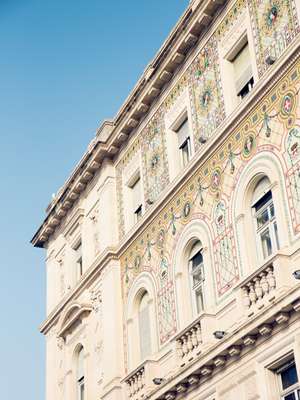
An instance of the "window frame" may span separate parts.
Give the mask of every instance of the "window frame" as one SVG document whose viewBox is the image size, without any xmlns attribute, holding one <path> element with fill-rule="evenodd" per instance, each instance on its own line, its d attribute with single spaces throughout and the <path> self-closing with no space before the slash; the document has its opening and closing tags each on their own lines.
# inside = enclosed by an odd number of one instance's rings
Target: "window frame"
<svg viewBox="0 0 300 400">
<path fill-rule="evenodd" d="M 293 394 L 295 395 L 295 400 L 300 400 L 300 383 L 297 371 L 296 362 L 294 356 L 293 358 L 287 361 L 287 359 L 285 362 L 281 363 L 280 367 L 277 367 L 274 371 L 276 377 L 279 394 L 281 400 L 285 400 L 286 396 Z M 282 382 L 282 378 L 281 374 L 288 369 L 288 368 L 293 365 L 294 365 L 296 374 L 297 376 L 297 382 L 285 389 L 283 389 Z"/>
<path fill-rule="evenodd" d="M 205 281 L 205 270 L 203 252 L 203 248 L 202 244 L 200 240 L 194 242 L 189 252 L 188 259 L 188 270 L 190 285 L 190 291 L 192 300 L 192 304 L 193 314 L 196 316 L 200 315 L 205 309 L 205 289 L 204 285 Z M 202 262 L 194 270 L 193 265 L 193 259 L 200 253 L 202 258 Z M 201 277 L 199 282 L 195 283 L 194 280 L 195 272 L 199 271 Z M 201 309 L 198 308 L 198 298 L 197 294 L 200 290 L 201 296 Z M 200 248 L 191 256 L 193 249 L 199 242 Z"/>
<path fill-rule="evenodd" d="M 181 169 L 185 168 L 185 167 L 190 161 L 192 157 L 191 135 L 190 122 L 187 111 L 186 109 L 179 117 L 177 121 L 173 124 L 172 128 L 171 128 L 176 136 L 177 144 L 177 148 L 179 151 L 180 157 Z M 180 144 L 179 140 L 179 136 L 180 130 L 185 124 L 187 124 L 187 128 L 188 134 L 183 142 Z M 186 161 L 184 155 L 185 154 L 183 150 L 185 147 L 187 150 L 187 157 Z"/>
<path fill-rule="evenodd" d="M 142 180 L 140 169 L 139 167 L 132 175 L 128 181 L 126 185 L 128 190 L 129 196 L 129 200 L 130 210 L 129 210 L 132 216 L 132 226 L 139 222 L 143 215 L 144 211 L 143 195 Z M 134 200 L 134 189 L 135 185 L 139 182 L 140 187 L 139 190 L 139 202 L 138 206 L 135 207 Z"/>
<path fill-rule="evenodd" d="M 255 231 L 257 247 L 259 250 L 260 257 L 262 260 L 266 260 L 273 255 L 280 249 L 280 244 L 278 234 L 278 225 L 273 198 L 273 194 L 271 188 L 256 199 L 252 206 L 253 214 L 255 221 Z M 270 254 L 264 254 L 264 247 L 262 237 L 262 235 L 268 231 L 271 243 L 271 250 Z M 268 216 L 268 220 L 259 227 L 258 217 L 267 211 Z M 264 203 L 256 209 L 256 205 L 266 196 L 269 194 L 270 193 L 271 197 Z M 271 210 L 273 207 L 273 217 L 271 211 Z"/>
</svg>

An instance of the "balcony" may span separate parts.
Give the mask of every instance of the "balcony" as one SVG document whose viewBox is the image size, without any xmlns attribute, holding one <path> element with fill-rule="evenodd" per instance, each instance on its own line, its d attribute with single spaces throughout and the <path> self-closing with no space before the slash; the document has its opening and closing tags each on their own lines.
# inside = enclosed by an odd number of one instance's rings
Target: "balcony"
<svg viewBox="0 0 300 400">
<path fill-rule="evenodd" d="M 244 315 L 248 317 L 251 317 L 265 307 L 272 303 L 282 293 L 293 285 L 292 274 L 290 268 L 290 263 L 289 258 L 286 254 L 277 253 L 269 260 L 258 269 L 240 283 L 237 288 L 238 289 Z"/>
<path fill-rule="evenodd" d="M 151 360 L 148 360 L 143 363 L 126 377 L 123 381 L 126 387 L 127 394 L 127 398 L 131 400 L 139 400 L 147 398 L 147 395 L 154 385 L 152 380 L 155 376 L 155 362 Z"/>
<path fill-rule="evenodd" d="M 176 351 L 177 365 L 181 367 L 187 364 L 200 355 L 200 354 L 207 346 L 213 342 L 213 333 L 216 327 L 215 316 L 207 313 L 203 313 L 194 321 L 190 325 L 175 336 L 174 340 L 176 344 Z"/>
</svg>

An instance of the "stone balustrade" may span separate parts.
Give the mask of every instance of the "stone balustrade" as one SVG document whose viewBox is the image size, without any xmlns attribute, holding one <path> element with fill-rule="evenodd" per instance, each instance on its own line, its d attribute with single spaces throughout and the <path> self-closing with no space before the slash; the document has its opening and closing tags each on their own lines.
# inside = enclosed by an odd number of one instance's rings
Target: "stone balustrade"
<svg viewBox="0 0 300 400">
<path fill-rule="evenodd" d="M 277 284 L 276 277 L 274 273 L 274 265 L 275 264 L 271 263 L 259 269 L 256 273 L 251 275 L 247 280 L 243 282 L 240 286 L 242 292 L 243 304 L 246 310 L 246 314 L 249 316 L 253 315 L 256 311 L 264 307 L 268 302 L 272 301 L 275 297 L 275 291 Z"/>
<path fill-rule="evenodd" d="M 200 318 L 199 318 L 185 329 L 178 335 L 177 335 L 175 339 L 176 343 L 176 351 L 178 363 L 182 366 L 191 361 L 195 357 L 200 354 L 201 350 L 202 338 L 201 325 Z"/>
<path fill-rule="evenodd" d="M 128 398 L 133 399 L 141 399 L 144 397 L 145 379 L 145 368 L 143 365 L 142 367 L 135 371 L 130 377 L 126 379 L 126 383 L 128 392 Z"/>
</svg>

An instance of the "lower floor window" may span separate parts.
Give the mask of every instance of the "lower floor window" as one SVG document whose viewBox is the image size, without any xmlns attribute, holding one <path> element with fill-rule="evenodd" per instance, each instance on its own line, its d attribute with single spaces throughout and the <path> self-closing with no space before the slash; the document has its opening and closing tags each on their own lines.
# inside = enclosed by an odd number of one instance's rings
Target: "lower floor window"
<svg viewBox="0 0 300 400">
<path fill-rule="evenodd" d="M 281 400 L 300 400 L 300 386 L 298 381 L 298 377 L 295 362 L 296 361 L 292 360 L 285 364 L 277 370 L 277 374 L 279 378 L 279 382 L 281 394 Z"/>
</svg>

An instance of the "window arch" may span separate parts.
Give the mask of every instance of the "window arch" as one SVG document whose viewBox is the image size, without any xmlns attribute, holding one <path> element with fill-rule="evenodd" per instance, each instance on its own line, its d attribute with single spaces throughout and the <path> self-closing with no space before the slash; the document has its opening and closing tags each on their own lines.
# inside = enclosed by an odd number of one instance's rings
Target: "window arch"
<svg viewBox="0 0 300 400">
<path fill-rule="evenodd" d="M 76 376 L 77 396 L 78 400 L 86 400 L 85 397 L 85 379 L 84 358 L 84 350 L 83 346 L 80 346 L 77 353 L 77 361 Z"/>
<path fill-rule="evenodd" d="M 212 235 L 211 228 L 205 221 L 201 220 L 199 215 L 184 227 L 176 243 L 175 250 L 172 256 L 172 260 L 175 282 L 178 319 L 180 328 L 183 328 L 193 321 L 203 311 L 210 313 L 214 311 L 216 300 L 216 293 L 213 264 L 212 241 Z"/>
<path fill-rule="evenodd" d="M 282 248 L 289 244 L 291 240 L 290 218 L 284 181 L 285 177 L 280 162 L 275 154 L 267 151 L 263 151 L 255 156 L 241 171 L 234 185 L 236 189 L 233 194 L 231 207 L 235 228 L 234 230 L 238 247 L 239 264 L 243 276 L 251 272 L 264 262 L 262 245 L 259 240 L 258 224 L 254 215 L 259 211 L 267 197 L 269 196 L 269 201 L 273 202 L 274 210 L 270 208 L 269 214 L 274 213 L 274 217 L 276 221 L 274 228 L 272 255 L 277 251 L 277 246 Z"/>
<path fill-rule="evenodd" d="M 139 364 L 154 354 L 158 348 L 158 341 L 156 316 L 157 314 L 155 309 L 156 305 L 155 301 L 156 295 L 156 287 L 155 282 L 151 274 L 147 272 L 143 272 L 137 278 L 130 289 L 128 296 L 128 300 L 126 313 L 127 317 L 128 356 L 129 369 L 135 368 Z"/>
</svg>

